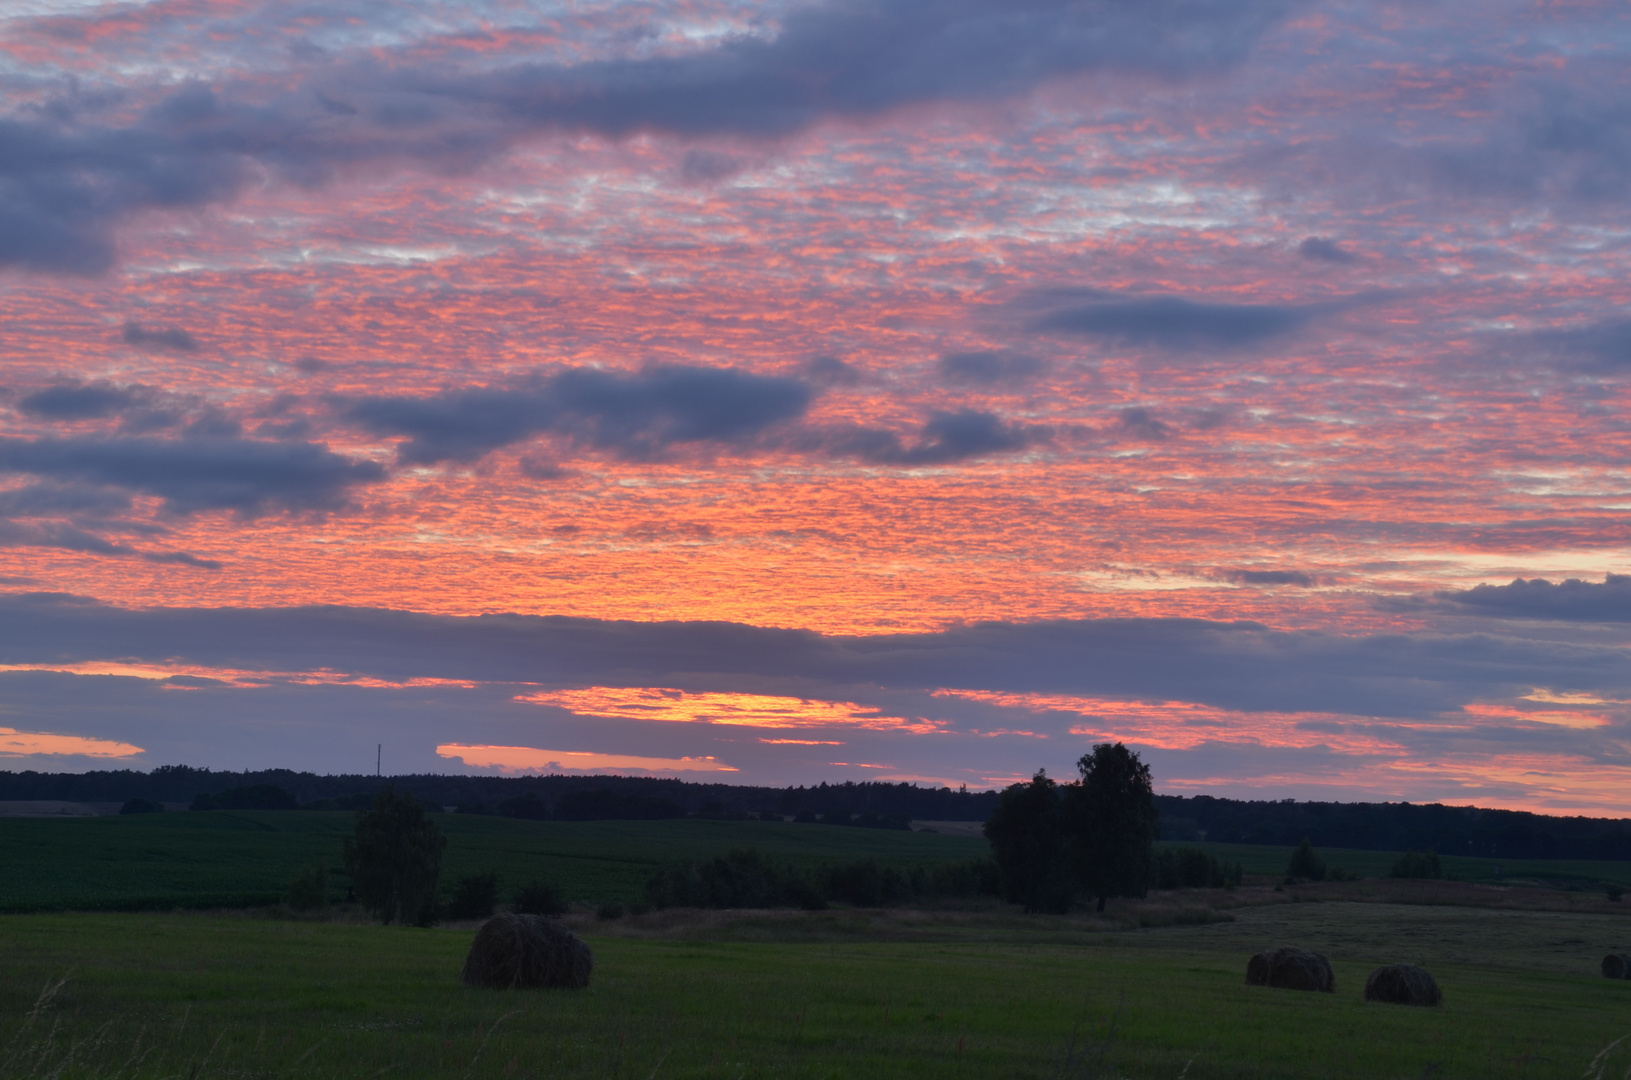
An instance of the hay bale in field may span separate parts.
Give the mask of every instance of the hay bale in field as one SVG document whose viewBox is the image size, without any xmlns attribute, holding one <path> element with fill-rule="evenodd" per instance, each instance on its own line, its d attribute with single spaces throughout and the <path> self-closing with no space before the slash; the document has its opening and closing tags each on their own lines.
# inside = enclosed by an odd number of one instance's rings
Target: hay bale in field
<svg viewBox="0 0 1631 1080">
<path fill-rule="evenodd" d="M 1393 964 L 1376 969 L 1367 979 L 1364 995 L 1365 1000 L 1419 1006 L 1436 1006 L 1442 1002 L 1442 994 L 1436 982 L 1430 974 L 1418 966 L 1407 964 Z"/>
<path fill-rule="evenodd" d="M 585 942 L 555 921 L 538 915 L 500 914 L 487 920 L 478 931 L 463 968 L 462 979 L 466 985 L 501 989 L 550 987 L 583 988 L 588 985 L 593 967 L 593 954 Z"/>
<path fill-rule="evenodd" d="M 1248 963 L 1246 981 L 1248 985 L 1326 992 L 1334 992 L 1334 975 L 1328 960 L 1324 955 L 1292 947 L 1283 947 L 1254 955 Z"/>
<path fill-rule="evenodd" d="M 1631 979 L 1631 955 L 1620 953 L 1610 953 L 1603 958 L 1601 965 L 1601 971 L 1604 976 L 1611 979 Z"/>
</svg>

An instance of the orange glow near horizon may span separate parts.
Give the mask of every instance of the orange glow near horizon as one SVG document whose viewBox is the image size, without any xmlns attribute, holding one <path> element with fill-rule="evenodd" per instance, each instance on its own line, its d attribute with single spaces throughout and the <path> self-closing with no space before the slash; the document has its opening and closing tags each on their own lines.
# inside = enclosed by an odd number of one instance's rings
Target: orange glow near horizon
<svg viewBox="0 0 1631 1080">
<path fill-rule="evenodd" d="M 0 727 L 0 757 L 49 756 L 72 755 L 99 758 L 125 758 L 144 753 L 143 748 L 125 742 L 70 735 L 34 732 L 24 732 L 8 727 Z"/>
<path fill-rule="evenodd" d="M 536 692 L 517 696 L 516 701 L 561 707 L 577 714 L 652 721 L 698 723 L 767 728 L 846 727 L 925 734 L 941 730 L 941 725 L 933 721 L 890 716 L 879 710 L 849 702 L 835 702 L 779 696 L 717 692 L 692 693 L 669 688 L 590 687 L 581 689 Z"/>
<path fill-rule="evenodd" d="M 436 747 L 437 755 L 446 758 L 457 758 L 470 767 L 497 769 L 506 773 L 539 772 L 584 772 L 633 771 L 659 773 L 690 772 L 738 772 L 736 768 L 719 762 L 713 757 L 685 757 L 677 759 L 576 751 L 558 751 L 527 747 L 479 745 L 445 744 Z"/>
</svg>

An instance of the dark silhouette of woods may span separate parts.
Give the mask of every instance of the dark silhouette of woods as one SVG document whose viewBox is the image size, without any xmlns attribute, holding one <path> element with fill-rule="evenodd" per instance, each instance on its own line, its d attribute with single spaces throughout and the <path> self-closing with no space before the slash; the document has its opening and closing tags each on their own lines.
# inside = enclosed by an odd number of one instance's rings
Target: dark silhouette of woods
<svg viewBox="0 0 1631 1080">
<path fill-rule="evenodd" d="M 1152 849 L 1157 830 L 1157 817 L 1149 768 L 1121 743 L 1097 745 L 1078 761 L 1079 780 L 1060 785 L 1040 770 L 1029 784 L 1015 784 L 1002 793 L 996 810 L 984 830 L 1001 873 L 1004 896 L 1034 912 L 1067 912 L 1078 894 L 1094 897 L 1101 912 L 1110 896 L 1144 896 L 1152 874 Z"/>
<path fill-rule="evenodd" d="M 354 836 L 344 843 L 344 862 L 362 907 L 386 924 L 396 921 L 424 926 L 435 922 L 437 886 L 446 839 L 416 799 L 387 785 L 376 798 L 371 809 L 358 812 Z"/>
</svg>

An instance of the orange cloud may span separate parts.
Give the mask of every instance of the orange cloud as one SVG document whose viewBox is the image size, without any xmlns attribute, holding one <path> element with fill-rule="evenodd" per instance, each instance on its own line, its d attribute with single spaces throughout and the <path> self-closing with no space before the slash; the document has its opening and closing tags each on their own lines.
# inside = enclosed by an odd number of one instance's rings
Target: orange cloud
<svg viewBox="0 0 1631 1080">
<path fill-rule="evenodd" d="M 446 758 L 456 758 L 473 767 L 496 768 L 503 772 L 591 772 L 614 771 L 678 772 L 737 772 L 736 768 L 719 762 L 713 757 L 684 757 L 675 759 L 575 751 L 560 751 L 526 747 L 482 745 L 444 744 L 436 747 L 437 755 Z"/>
<path fill-rule="evenodd" d="M 0 727 L 0 757 L 19 757 L 37 755 L 72 755 L 102 758 L 125 758 L 146 752 L 143 748 L 123 742 L 70 735 L 18 731 L 12 728 Z"/>
<path fill-rule="evenodd" d="M 768 728 L 847 727 L 927 733 L 940 730 L 940 724 L 924 719 L 910 719 L 888 715 L 877 709 L 853 703 L 729 692 L 689 692 L 666 688 L 591 687 L 582 689 L 537 692 L 516 696 L 516 701 L 561 707 L 578 714 L 640 720 L 701 723 Z"/>
</svg>

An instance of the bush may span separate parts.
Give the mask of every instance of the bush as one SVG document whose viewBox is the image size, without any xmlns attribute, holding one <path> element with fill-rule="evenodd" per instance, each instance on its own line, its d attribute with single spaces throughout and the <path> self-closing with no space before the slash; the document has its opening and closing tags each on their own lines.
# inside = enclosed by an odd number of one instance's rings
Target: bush
<svg viewBox="0 0 1631 1080">
<path fill-rule="evenodd" d="M 513 906 L 516 914 L 552 916 L 559 916 L 567 913 L 568 905 L 565 899 L 553 885 L 539 880 L 534 880 L 522 888 L 516 895 Z"/>
<path fill-rule="evenodd" d="M 1305 838 L 1301 845 L 1294 852 L 1288 865 L 1287 874 L 1288 878 L 1315 881 L 1323 880 L 1326 875 L 1326 864 L 1313 847 L 1309 839 Z"/>
<path fill-rule="evenodd" d="M 647 884 L 647 897 L 653 907 L 772 908 L 798 907 L 817 911 L 833 900 L 861 907 L 879 907 L 927 899 L 998 894 L 1001 874 L 992 859 L 979 859 L 957 864 L 899 867 L 868 860 L 830 866 L 807 872 L 766 859 L 753 849 L 744 849 L 704 863 L 680 863 L 660 870 Z"/>
<path fill-rule="evenodd" d="M 482 874 L 468 875 L 459 880 L 445 910 L 446 917 L 456 919 L 472 919 L 487 918 L 493 914 L 497 903 L 498 887 L 496 871 Z"/>
<path fill-rule="evenodd" d="M 792 820 L 796 823 L 815 823 L 819 820 L 813 810 L 805 809 L 797 812 Z"/>
<path fill-rule="evenodd" d="M 290 884 L 286 894 L 286 902 L 291 909 L 298 911 L 318 910 L 327 906 L 327 871 L 322 865 L 308 865 L 304 866 Z"/>
<path fill-rule="evenodd" d="M 829 810 L 821 816 L 820 823 L 828 825 L 848 826 L 853 824 L 850 813 L 846 810 L 834 808 Z"/>
<path fill-rule="evenodd" d="M 142 814 L 164 812 L 164 807 L 162 803 L 152 800 L 140 798 L 133 798 L 125 802 L 121 807 L 119 813 L 123 815 Z"/>
<path fill-rule="evenodd" d="M 758 816 L 758 820 L 762 822 L 781 822 L 784 820 L 781 814 L 771 811 L 761 811 Z"/>
<path fill-rule="evenodd" d="M 607 901 L 598 906 L 596 914 L 598 919 L 605 921 L 620 919 L 626 914 L 626 907 L 619 901 Z"/>
<path fill-rule="evenodd" d="M 1238 885 L 1244 873 L 1240 863 L 1226 864 L 1200 848 L 1185 847 L 1161 851 L 1153 863 L 1155 887 L 1159 889 L 1198 888 L 1231 888 Z"/>
<path fill-rule="evenodd" d="M 794 906 L 817 910 L 825 905 L 816 887 L 795 870 L 766 859 L 755 849 L 740 849 L 701 864 L 684 863 L 662 869 L 647 882 L 647 898 L 654 907 L 761 908 Z"/>
<path fill-rule="evenodd" d="M 1394 863 L 1389 873 L 1390 878 L 1411 879 L 1438 879 L 1443 877 L 1440 859 L 1436 853 L 1430 850 L 1425 852 L 1410 851 L 1399 857 Z"/>
<path fill-rule="evenodd" d="M 388 924 L 394 920 L 424 926 L 434 922 L 437 885 L 446 840 L 415 798 L 388 786 L 378 794 L 372 809 L 358 813 L 354 837 L 344 842 L 344 860 L 358 899 L 365 909 Z"/>
</svg>

